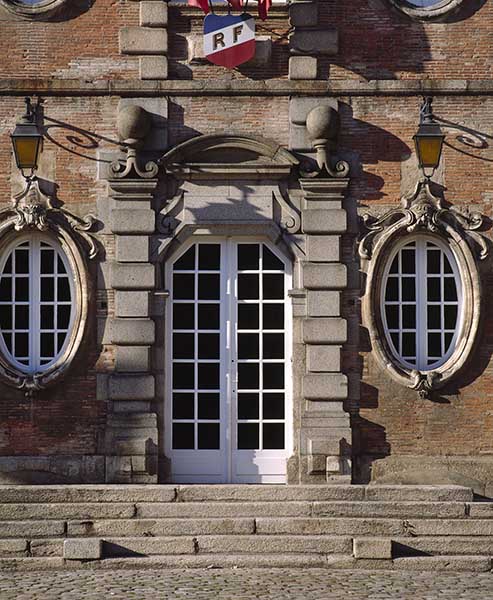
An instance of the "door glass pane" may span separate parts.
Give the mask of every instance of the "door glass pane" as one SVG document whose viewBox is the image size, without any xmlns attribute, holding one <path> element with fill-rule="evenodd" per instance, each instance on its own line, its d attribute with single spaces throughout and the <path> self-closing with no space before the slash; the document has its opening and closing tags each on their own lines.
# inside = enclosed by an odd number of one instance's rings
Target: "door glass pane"
<svg viewBox="0 0 493 600">
<path fill-rule="evenodd" d="M 284 271 L 284 265 L 280 259 L 264 244 L 263 247 L 263 261 L 262 266 L 263 270 L 269 270 Z"/>
<path fill-rule="evenodd" d="M 199 270 L 220 270 L 220 244 L 199 244 L 199 264 L 198 266 Z"/>
<path fill-rule="evenodd" d="M 194 449 L 195 445 L 194 438 L 194 423 L 173 423 L 173 449 Z"/>
<path fill-rule="evenodd" d="M 259 334 L 253 334 L 239 333 L 238 336 L 238 358 L 240 359 L 259 358 Z"/>
<path fill-rule="evenodd" d="M 238 393 L 238 419 L 242 420 L 253 419 L 259 419 L 259 393 Z"/>
<path fill-rule="evenodd" d="M 259 304 L 238 304 L 238 329 L 259 329 Z"/>
<path fill-rule="evenodd" d="M 220 393 L 198 393 L 198 415 L 199 419 L 215 420 L 220 418 Z"/>
<path fill-rule="evenodd" d="M 263 299 L 284 299 L 284 276 L 280 274 L 263 274 Z"/>
<path fill-rule="evenodd" d="M 184 303 L 175 303 L 173 306 L 173 329 L 194 329 L 194 304 Z"/>
<path fill-rule="evenodd" d="M 238 274 L 238 297 L 240 300 L 257 299 L 259 298 L 259 276 L 256 274 Z"/>
<path fill-rule="evenodd" d="M 174 270 L 194 270 L 195 266 L 195 245 L 189 248 L 185 254 L 174 263 Z"/>
<path fill-rule="evenodd" d="M 247 270 L 259 270 L 259 244 L 238 244 L 238 271 Z"/>
<path fill-rule="evenodd" d="M 238 363 L 238 389 L 259 389 L 259 365 L 255 363 Z"/>
<path fill-rule="evenodd" d="M 267 334 L 263 333 L 263 359 L 280 359 L 284 358 L 284 334 L 278 333 Z"/>
<path fill-rule="evenodd" d="M 220 445 L 220 427 L 218 423 L 199 423 L 198 428 L 198 449 L 219 449 Z"/>
<path fill-rule="evenodd" d="M 263 383 L 265 389 L 284 389 L 284 363 L 279 364 L 277 363 L 264 363 L 263 368 Z"/>
<path fill-rule="evenodd" d="M 263 304 L 263 328 L 268 330 L 275 329 L 280 330 L 284 329 L 284 308 L 283 304 L 275 303 L 277 304 Z"/>
<path fill-rule="evenodd" d="M 194 419 L 194 393 L 176 393 L 176 391 L 173 395 L 173 418 L 178 420 L 183 419 Z"/>
<path fill-rule="evenodd" d="M 213 363 L 198 363 L 198 389 L 219 389 L 220 385 L 219 384 L 220 368 L 219 364 Z"/>
<path fill-rule="evenodd" d="M 194 333 L 174 333 L 173 336 L 173 358 L 178 359 L 194 359 Z"/>
<path fill-rule="evenodd" d="M 202 330 L 210 330 L 219 329 L 220 325 L 220 304 L 198 304 L 198 328 Z"/>
<path fill-rule="evenodd" d="M 255 423 L 238 423 L 238 449 L 259 449 L 259 424 Z"/>
<path fill-rule="evenodd" d="M 174 389 L 194 389 L 195 385 L 194 383 L 195 379 L 194 373 L 195 371 L 193 363 L 173 363 L 173 385 Z"/>
<path fill-rule="evenodd" d="M 285 415 L 285 398 L 283 393 L 263 393 L 263 419 L 284 419 Z"/>
<path fill-rule="evenodd" d="M 198 279 L 198 300 L 220 300 L 220 274 L 199 274 Z"/>
<path fill-rule="evenodd" d="M 284 423 L 264 423 L 263 428 L 263 449 L 284 449 Z"/>
<path fill-rule="evenodd" d="M 198 335 L 198 359 L 219 359 L 220 355 L 219 344 L 220 338 L 219 334 L 204 333 L 203 335 L 202 333 Z"/>
</svg>

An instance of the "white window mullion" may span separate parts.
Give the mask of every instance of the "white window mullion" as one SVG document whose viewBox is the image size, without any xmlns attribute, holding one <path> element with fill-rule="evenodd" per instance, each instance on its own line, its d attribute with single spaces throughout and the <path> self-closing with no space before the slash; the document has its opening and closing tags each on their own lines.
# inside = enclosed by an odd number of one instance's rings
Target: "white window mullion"
<svg viewBox="0 0 493 600">
<path fill-rule="evenodd" d="M 227 456 L 227 479 L 232 480 L 232 451 L 237 445 L 237 434 L 234 428 L 237 420 L 238 377 L 237 360 L 236 335 L 237 326 L 236 309 L 237 283 L 237 271 L 236 246 L 232 239 L 228 239 L 221 243 L 222 253 L 222 266 L 221 271 L 224 275 L 225 281 L 222 291 L 221 304 L 225 312 L 224 325 L 226 342 L 224 349 L 222 361 L 225 374 L 226 389 L 224 390 L 225 400 L 221 422 L 225 430 L 224 434 Z"/>
<path fill-rule="evenodd" d="M 34 235 L 30 241 L 31 248 L 29 266 L 30 270 L 29 277 L 29 311 L 30 325 L 29 338 L 30 364 L 35 371 L 39 370 L 40 364 L 40 340 L 41 336 L 40 331 L 40 288 L 41 284 L 40 277 L 40 241 L 38 236 Z"/>
</svg>

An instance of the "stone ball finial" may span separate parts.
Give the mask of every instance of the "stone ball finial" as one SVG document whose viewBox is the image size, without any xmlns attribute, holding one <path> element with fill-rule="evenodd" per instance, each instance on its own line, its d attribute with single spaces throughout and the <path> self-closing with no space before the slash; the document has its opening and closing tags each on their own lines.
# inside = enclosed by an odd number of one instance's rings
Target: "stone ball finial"
<svg viewBox="0 0 493 600">
<path fill-rule="evenodd" d="M 117 127 L 120 140 L 131 146 L 139 146 L 150 131 L 152 119 L 151 114 L 139 105 L 129 105 L 124 107 L 119 111 L 117 119 Z"/>
<path fill-rule="evenodd" d="M 338 111 L 334 108 L 330 106 L 319 106 L 309 111 L 306 122 L 306 126 L 309 138 L 313 142 L 320 140 L 323 140 L 327 142 L 335 142 L 337 139 L 340 127 L 340 117 Z"/>
</svg>

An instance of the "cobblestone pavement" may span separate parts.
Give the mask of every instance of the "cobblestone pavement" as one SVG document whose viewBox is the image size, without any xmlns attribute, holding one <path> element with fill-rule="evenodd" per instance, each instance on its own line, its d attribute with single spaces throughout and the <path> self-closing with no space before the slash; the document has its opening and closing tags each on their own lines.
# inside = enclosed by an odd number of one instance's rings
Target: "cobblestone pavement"
<svg viewBox="0 0 493 600">
<path fill-rule="evenodd" d="M 163 600 L 254 600 L 327 600 L 363 599 L 434 600 L 485 600 L 493 598 L 493 575 L 485 573 L 392 572 L 388 571 L 357 572 L 345 571 L 333 572 L 321 569 L 231 569 L 211 570 L 201 569 L 179 570 L 150 570 L 76 571 L 13 572 L 0 572 L 0 600 Z"/>
</svg>

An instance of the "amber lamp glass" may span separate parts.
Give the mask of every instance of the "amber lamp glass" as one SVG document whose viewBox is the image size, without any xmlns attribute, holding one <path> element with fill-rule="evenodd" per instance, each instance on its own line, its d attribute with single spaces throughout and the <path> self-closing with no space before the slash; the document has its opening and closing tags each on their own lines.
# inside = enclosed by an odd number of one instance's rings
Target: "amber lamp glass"
<svg viewBox="0 0 493 600">
<path fill-rule="evenodd" d="M 439 166 L 445 135 L 443 134 L 439 125 L 435 123 L 425 123 L 420 125 L 417 133 L 414 138 L 419 165 L 422 169 L 429 168 L 434 170 Z"/>
<path fill-rule="evenodd" d="M 37 126 L 34 122 L 34 116 L 31 114 L 26 114 L 17 125 L 11 137 L 16 163 L 18 168 L 22 170 L 29 170 L 33 171 L 37 169 L 39 156 L 42 150 L 43 141 L 43 137 L 39 131 Z"/>
</svg>

